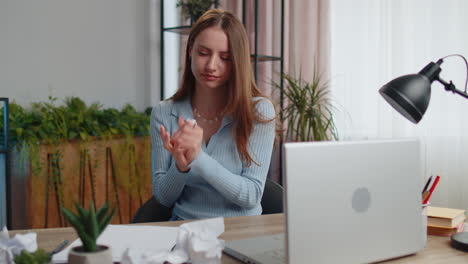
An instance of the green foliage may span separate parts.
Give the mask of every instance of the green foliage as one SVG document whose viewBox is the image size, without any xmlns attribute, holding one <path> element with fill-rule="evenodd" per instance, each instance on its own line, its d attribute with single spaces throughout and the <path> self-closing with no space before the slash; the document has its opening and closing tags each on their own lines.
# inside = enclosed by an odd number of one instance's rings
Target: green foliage
<svg viewBox="0 0 468 264">
<path fill-rule="evenodd" d="M 25 145 L 30 147 L 35 145 L 44 144 L 57 144 L 66 141 L 78 139 L 88 141 L 92 137 L 108 139 L 119 135 L 132 136 L 146 136 L 149 132 L 149 114 L 143 112 L 137 112 L 133 106 L 129 105 L 124 106 L 121 111 L 113 108 L 102 109 L 102 105 L 95 103 L 88 106 L 79 98 L 75 97 L 69 97 L 64 100 L 64 105 L 60 106 L 56 106 L 57 98 L 49 97 L 49 101 L 32 103 L 29 109 L 24 108 L 16 103 L 9 103 L 9 124 L 10 142 L 14 145 Z M 3 111 L 0 111 L 0 119 L 3 119 Z M 0 125 L 0 130 L 3 129 L 3 121 Z"/>
<path fill-rule="evenodd" d="M 99 236 L 105 229 L 112 219 L 115 213 L 115 207 L 111 212 L 107 204 L 105 204 L 96 211 L 95 210 L 93 202 L 90 202 L 91 205 L 89 210 L 86 210 L 78 204 L 75 204 L 76 209 L 77 213 L 76 214 L 64 207 L 62 207 L 62 211 L 63 215 L 67 221 L 71 224 L 77 233 L 83 244 L 83 248 L 85 252 L 93 252 L 97 251 L 97 246 L 96 242 Z"/>
<path fill-rule="evenodd" d="M 314 71 L 311 83 L 304 81 L 301 74 L 297 77 L 287 74 L 283 74 L 284 85 L 282 91 L 285 98 L 284 108 L 279 111 L 282 118 L 282 122 L 287 122 L 286 140 L 295 141 L 323 141 L 337 139 L 336 127 L 333 119 L 332 106 L 330 102 L 329 95 L 328 84 L 322 80 L 321 75 L 316 71 Z M 274 82 L 274 87 L 281 90 L 281 86 Z"/>
<path fill-rule="evenodd" d="M 25 250 L 22 251 L 21 254 L 14 257 L 14 262 L 17 264 L 45 264 L 49 263 L 51 259 L 51 255 L 46 252 L 42 249 L 38 249 L 38 250 L 32 253 L 29 252 Z"/>
<path fill-rule="evenodd" d="M 92 137 L 99 139 L 108 139 L 123 135 L 129 138 L 136 136 L 145 136 L 149 134 L 149 125 L 150 112 L 137 112 L 133 106 L 127 105 L 120 111 L 113 108 L 102 109 L 102 105 L 95 103 L 88 106 L 79 98 L 75 97 L 69 97 L 64 100 L 64 105 L 60 106 L 56 106 L 57 98 L 49 97 L 48 102 L 38 102 L 32 103 L 30 108 L 27 109 L 13 102 L 9 104 L 9 137 L 10 145 L 18 148 L 23 163 L 28 153 L 35 168 L 40 170 L 41 166 L 38 156 L 39 146 L 43 144 L 57 145 L 63 142 L 74 140 L 82 140 L 87 143 Z M 0 110 L 0 120 L 3 120 L 3 106 Z M 4 122 L 0 122 L 0 131 L 3 130 Z"/>
<path fill-rule="evenodd" d="M 196 21 L 200 17 L 213 5 L 215 1 L 213 0 L 178 0 L 177 5 L 177 7 L 181 7 L 183 16 L 187 19 L 191 19 L 192 23 Z"/>
<path fill-rule="evenodd" d="M 102 109 L 102 105 L 96 103 L 88 105 L 79 98 L 75 97 L 69 97 L 65 99 L 63 105 L 57 105 L 57 98 L 49 97 L 49 101 L 32 103 L 29 108 L 25 108 L 13 102 L 9 104 L 9 136 L 10 146 L 18 151 L 21 165 L 26 164 L 30 161 L 33 175 L 39 175 L 47 165 L 47 160 L 40 160 L 39 155 L 40 144 L 48 144 L 54 147 L 53 161 L 56 165 L 52 171 L 54 182 L 61 182 L 61 167 L 57 164 L 62 164 L 63 155 L 59 146 L 62 143 L 74 140 L 81 140 L 83 149 L 87 149 L 91 139 L 109 139 L 124 136 L 129 140 L 135 136 L 145 136 L 149 135 L 151 108 L 147 108 L 144 112 L 139 112 L 132 106 L 128 104 L 120 110 L 113 108 Z M 63 191 L 59 188 L 58 195 L 63 202 Z M 0 107 L 0 120 L 4 118 L 3 107 Z M 0 132 L 4 129 L 4 123 L 0 122 Z M 98 162 L 94 161 L 94 166 L 98 167 Z"/>
</svg>

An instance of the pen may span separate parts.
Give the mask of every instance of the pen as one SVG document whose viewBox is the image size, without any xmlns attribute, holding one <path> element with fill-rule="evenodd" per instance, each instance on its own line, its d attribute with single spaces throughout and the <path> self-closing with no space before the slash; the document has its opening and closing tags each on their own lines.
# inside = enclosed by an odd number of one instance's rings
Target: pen
<svg viewBox="0 0 468 264">
<path fill-rule="evenodd" d="M 424 194 L 427 190 L 431 181 L 432 177 L 432 175 L 431 175 L 426 182 L 426 183 L 423 189 L 422 193 Z"/>
<path fill-rule="evenodd" d="M 440 176 L 436 176 L 436 177 L 433 184 L 432 185 L 429 191 L 429 193 L 426 198 L 423 202 L 423 204 L 426 204 L 429 200 L 440 179 Z"/>
<path fill-rule="evenodd" d="M 68 244 L 69 240 L 65 240 L 57 246 L 50 254 L 51 255 L 57 254 L 59 252 Z"/>
<path fill-rule="evenodd" d="M 424 191 L 426 192 L 423 192 L 422 196 L 423 206 L 425 204 L 424 201 L 426 201 L 427 198 L 429 194 L 429 191 Z"/>
</svg>

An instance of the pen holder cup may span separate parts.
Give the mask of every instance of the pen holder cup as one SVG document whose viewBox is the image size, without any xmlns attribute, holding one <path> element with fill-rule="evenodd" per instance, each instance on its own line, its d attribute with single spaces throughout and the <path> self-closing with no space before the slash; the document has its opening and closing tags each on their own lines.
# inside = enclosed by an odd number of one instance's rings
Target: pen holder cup
<svg viewBox="0 0 468 264">
<path fill-rule="evenodd" d="M 427 239 L 427 226 L 428 220 L 427 211 L 427 207 L 431 204 L 429 203 L 424 203 L 426 204 L 422 204 L 422 218 L 424 231 L 424 235 L 426 236 Z"/>
<path fill-rule="evenodd" d="M 422 214 L 424 220 L 425 218 L 425 226 L 427 226 L 427 207 L 431 204 L 429 203 L 424 203 L 426 204 L 422 204 Z"/>
</svg>

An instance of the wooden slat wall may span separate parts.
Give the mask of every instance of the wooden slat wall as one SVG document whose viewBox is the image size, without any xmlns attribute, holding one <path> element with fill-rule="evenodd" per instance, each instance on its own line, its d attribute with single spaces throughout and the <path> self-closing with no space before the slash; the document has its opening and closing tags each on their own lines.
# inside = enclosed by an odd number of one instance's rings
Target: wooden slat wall
<svg viewBox="0 0 468 264">
<path fill-rule="evenodd" d="M 89 203 L 94 196 L 98 207 L 107 201 L 118 209 L 112 223 L 116 224 L 129 223 L 135 212 L 151 195 L 151 169 L 149 136 L 141 138 L 135 138 L 128 142 L 124 139 L 102 140 L 94 141 L 84 144 L 77 142 L 66 143 L 56 147 L 47 145 L 41 146 L 40 152 L 41 172 L 38 176 L 31 174 L 31 163 L 20 163 L 19 153 L 14 153 L 12 161 L 12 225 L 12 229 L 44 228 L 68 226 L 61 215 L 59 207 L 73 208 L 76 201 L 89 209 Z M 54 160 L 54 154 L 57 149 L 61 150 L 59 158 Z M 91 183 L 94 181 L 94 195 Z M 112 169 L 114 165 L 114 175 Z"/>
</svg>

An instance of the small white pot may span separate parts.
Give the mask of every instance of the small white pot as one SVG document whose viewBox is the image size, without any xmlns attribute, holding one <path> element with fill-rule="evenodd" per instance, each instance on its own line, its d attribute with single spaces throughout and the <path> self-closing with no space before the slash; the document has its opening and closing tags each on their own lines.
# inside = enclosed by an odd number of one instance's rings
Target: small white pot
<svg viewBox="0 0 468 264">
<path fill-rule="evenodd" d="M 69 253 L 68 258 L 68 263 L 71 264 L 113 264 L 111 250 L 108 246 L 98 245 L 98 250 L 95 252 L 84 252 L 82 246 L 72 248 Z"/>
</svg>

